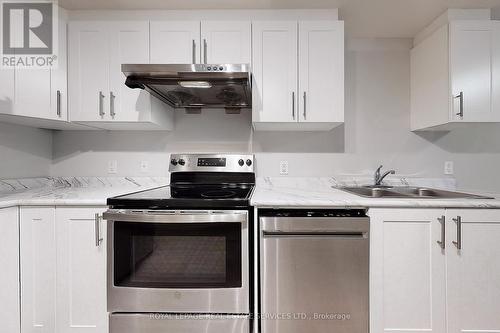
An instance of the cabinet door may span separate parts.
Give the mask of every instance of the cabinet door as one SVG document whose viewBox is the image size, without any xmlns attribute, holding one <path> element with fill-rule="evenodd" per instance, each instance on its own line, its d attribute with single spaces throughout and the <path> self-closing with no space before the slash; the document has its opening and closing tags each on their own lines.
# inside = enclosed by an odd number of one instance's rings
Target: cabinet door
<svg viewBox="0 0 500 333">
<path fill-rule="evenodd" d="M 68 112 L 67 108 L 68 98 L 67 77 L 68 73 L 67 66 L 67 20 L 60 15 L 59 17 L 58 30 L 59 28 L 58 47 L 58 67 L 51 70 L 51 92 L 50 96 L 51 100 L 51 114 L 55 119 L 62 120 L 68 120 Z"/>
<path fill-rule="evenodd" d="M 150 23 L 150 62 L 153 64 L 181 64 L 200 63 L 200 21 L 154 21 Z"/>
<path fill-rule="evenodd" d="M 344 119 L 344 25 L 342 21 L 301 21 L 299 27 L 299 118 L 301 122 L 333 122 L 342 123 Z"/>
<path fill-rule="evenodd" d="M 69 25 L 69 36 L 68 40 L 69 44 L 69 97 L 70 117 L 72 121 L 98 121 L 109 119 L 109 43 L 108 34 L 109 24 L 104 22 L 71 22 Z"/>
<path fill-rule="evenodd" d="M 444 333 L 446 320 L 445 313 L 445 255 L 444 251 L 437 242 L 441 240 L 442 234 L 442 224 L 438 219 L 444 214 L 444 210 L 410 209 L 369 209 L 371 228 L 371 247 L 370 270 L 371 274 L 370 285 L 371 332 L 395 332 L 406 333 L 420 331 Z"/>
<path fill-rule="evenodd" d="M 0 266 L 2 269 L 2 273 L 0 276 L 0 300 L 0 320 L 3 332 L 16 333 L 20 333 L 20 301 L 19 278 L 19 226 L 18 207 L 0 209 Z"/>
<path fill-rule="evenodd" d="M 453 101 L 451 111 L 451 118 L 457 121 L 476 122 L 487 122 L 500 121 L 500 109 L 496 109 L 492 108 L 492 97 L 493 50 L 493 46 L 497 39 L 499 39 L 495 32 L 494 24 L 489 21 L 460 21 L 450 23 L 450 54 L 451 88 Z M 459 115 L 461 107 L 460 98 L 456 97 L 463 93 L 463 101 L 462 105 L 463 113 L 463 118 Z"/>
<path fill-rule="evenodd" d="M 21 333 L 51 333 L 55 332 L 56 309 L 55 308 L 56 286 L 56 242 L 55 211 L 54 207 L 21 207 L 20 214 L 20 270 L 21 292 Z"/>
<path fill-rule="evenodd" d="M 121 64 L 145 64 L 149 63 L 149 22 L 139 22 L 116 22 L 110 23 L 109 34 L 110 58 L 110 82 L 109 101 L 110 119 L 121 121 L 149 121 L 151 113 L 151 96 L 145 91 L 141 89 L 131 89 L 125 85 L 126 78 L 121 69 Z"/>
<path fill-rule="evenodd" d="M 285 21 L 263 21 L 252 23 L 253 67 L 252 74 L 253 78 L 252 109 L 254 122 L 298 122 L 297 109 L 297 22 Z"/>
<path fill-rule="evenodd" d="M 51 69 L 39 69 L 17 68 L 15 70 L 15 88 L 14 111 L 15 115 L 39 118 L 48 119 L 55 119 L 58 115 L 52 114 L 51 101 Z"/>
<path fill-rule="evenodd" d="M 98 220 L 99 226 L 96 225 L 95 214 L 104 212 L 103 208 L 58 208 L 56 210 L 57 232 L 57 284 L 58 288 L 57 299 L 57 332 L 64 333 L 76 332 L 81 333 L 107 333 L 106 287 L 106 267 L 105 222 Z M 98 234 L 102 241 L 97 245 Z"/>
<path fill-rule="evenodd" d="M 471 332 L 500 332 L 500 267 L 499 263 L 500 253 L 500 210 L 476 210 L 471 209 L 467 210 L 447 210 L 447 273 L 448 333 Z M 458 230 L 461 230 L 461 247 L 460 251 L 452 242 L 457 242 Z M 461 223 L 457 223 L 456 218 L 461 218 Z"/>
<path fill-rule="evenodd" d="M 202 21 L 201 26 L 202 50 L 202 62 L 212 64 L 251 64 L 251 23 L 243 21 Z"/>
</svg>

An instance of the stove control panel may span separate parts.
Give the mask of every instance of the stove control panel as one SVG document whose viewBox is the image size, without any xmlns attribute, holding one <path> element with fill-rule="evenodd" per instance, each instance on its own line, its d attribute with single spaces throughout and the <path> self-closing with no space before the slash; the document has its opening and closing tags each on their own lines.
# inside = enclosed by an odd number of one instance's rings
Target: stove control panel
<svg viewBox="0 0 500 333">
<path fill-rule="evenodd" d="M 169 171 L 172 172 L 254 172 L 254 156 L 246 154 L 226 154 L 228 155 L 220 154 L 172 154 L 170 160 Z"/>
<path fill-rule="evenodd" d="M 208 158 L 200 157 L 197 160 L 197 166 L 200 167 L 226 167 L 226 158 L 214 158 L 206 157 Z"/>
</svg>

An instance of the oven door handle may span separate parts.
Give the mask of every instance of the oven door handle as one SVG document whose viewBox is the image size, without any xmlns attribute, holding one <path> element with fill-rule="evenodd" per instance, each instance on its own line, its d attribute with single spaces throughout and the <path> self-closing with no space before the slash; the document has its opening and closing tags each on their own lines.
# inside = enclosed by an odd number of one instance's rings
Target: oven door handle
<svg viewBox="0 0 500 333">
<path fill-rule="evenodd" d="M 184 211 L 157 211 L 119 210 L 110 209 L 103 214 L 103 219 L 110 221 L 130 222 L 149 223 L 206 223 L 217 222 L 221 223 L 240 222 L 247 222 L 247 211 L 241 211 L 214 212 L 204 211 L 202 212 L 198 211 L 194 212 Z"/>
</svg>

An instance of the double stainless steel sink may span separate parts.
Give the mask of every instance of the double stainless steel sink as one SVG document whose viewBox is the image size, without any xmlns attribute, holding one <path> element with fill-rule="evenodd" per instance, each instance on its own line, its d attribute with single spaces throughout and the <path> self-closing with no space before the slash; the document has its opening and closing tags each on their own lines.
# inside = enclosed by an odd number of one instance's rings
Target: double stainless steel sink
<svg viewBox="0 0 500 333">
<path fill-rule="evenodd" d="M 492 199 L 494 198 L 466 193 L 419 187 L 397 187 L 375 186 L 364 186 L 362 187 L 342 187 L 341 190 L 364 197 L 371 198 L 402 198 L 441 199 Z"/>
</svg>

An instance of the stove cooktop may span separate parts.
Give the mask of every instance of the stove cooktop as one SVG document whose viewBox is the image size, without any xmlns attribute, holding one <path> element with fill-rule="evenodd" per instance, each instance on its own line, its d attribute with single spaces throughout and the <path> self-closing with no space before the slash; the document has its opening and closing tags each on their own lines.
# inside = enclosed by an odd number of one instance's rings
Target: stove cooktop
<svg viewBox="0 0 500 333">
<path fill-rule="evenodd" d="M 137 192 L 108 199 L 106 203 L 114 208 L 141 209 L 166 209 L 189 208 L 193 209 L 200 208 L 209 208 L 248 207 L 250 204 L 250 197 L 255 185 L 241 184 L 212 184 L 210 185 L 173 185 Z"/>
<path fill-rule="evenodd" d="M 108 199 L 107 204 L 115 209 L 214 209 L 246 207 L 250 207 L 250 197 L 255 184 L 255 174 L 253 170 L 253 155 L 241 154 L 172 154 L 169 167 L 171 173 L 170 180 L 171 185 L 124 195 Z"/>
</svg>

